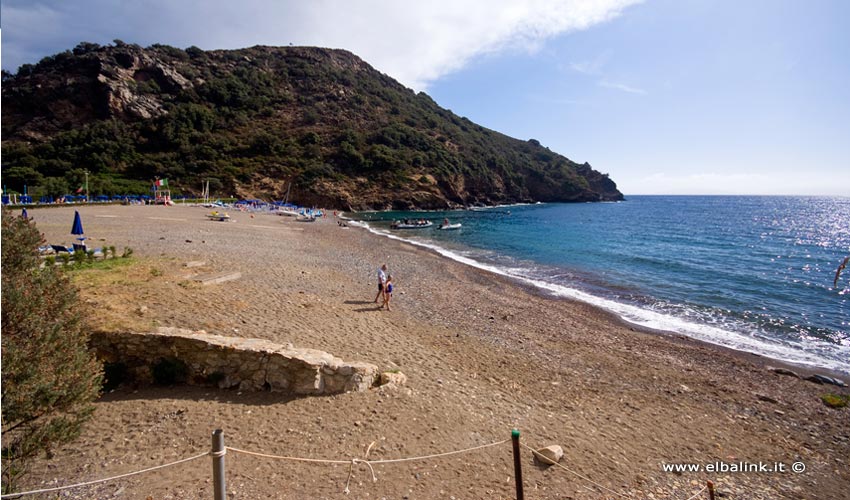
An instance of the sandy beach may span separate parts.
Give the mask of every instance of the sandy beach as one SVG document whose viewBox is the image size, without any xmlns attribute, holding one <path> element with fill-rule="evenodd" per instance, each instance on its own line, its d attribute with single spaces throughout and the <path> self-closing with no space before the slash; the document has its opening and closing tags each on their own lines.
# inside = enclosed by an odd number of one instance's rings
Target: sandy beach
<svg viewBox="0 0 850 500">
<path fill-rule="evenodd" d="M 850 499 L 850 408 L 828 409 L 818 396 L 828 393 L 848 394 L 848 390 L 776 374 L 768 368 L 781 363 L 704 344 L 676 335 L 643 331 L 587 304 L 553 298 L 512 280 L 453 262 L 426 250 L 351 227 L 341 229 L 332 217 L 309 224 L 286 217 L 231 211 L 232 222 L 208 221 L 204 207 L 112 206 L 79 207 L 90 246 L 131 247 L 136 263 L 119 276 L 85 273 L 77 279 L 98 329 L 148 331 L 164 326 L 203 330 L 213 334 L 263 339 L 323 350 L 346 360 L 366 361 L 407 375 L 405 387 L 323 397 L 291 398 L 277 394 L 196 387 L 121 387 L 97 400 L 95 415 L 77 441 L 36 462 L 20 487 L 34 489 L 92 480 L 151 467 L 209 451 L 212 430 L 223 428 L 227 446 L 274 455 L 337 460 L 361 459 L 371 443 L 370 459 L 391 459 L 436 454 L 505 440 L 516 427 L 528 446 L 562 445 L 564 468 L 537 466 L 527 450 L 523 452 L 524 491 L 528 499 L 689 499 L 711 479 L 726 499 Z M 348 496 L 343 492 L 350 465 L 283 461 L 229 452 L 226 458 L 228 498 L 514 499 L 513 461 L 509 442 L 470 453 L 419 461 L 374 465 L 375 483 L 366 465 L 355 466 Z M 62 493 L 61 498 L 212 499 L 211 461 L 207 457 L 158 471 Z M 48 243 L 70 243 L 74 207 L 29 210 Z M 785 463 L 787 472 L 664 472 L 663 464 L 708 464 Z M 386 262 L 397 286 L 392 311 L 379 310 L 374 302 L 376 268 Z M 240 271 L 241 279 L 205 287 L 190 280 L 197 273 Z M 806 464 L 802 474 L 789 471 L 793 462 Z M 812 370 L 790 367 L 802 375 Z"/>
</svg>

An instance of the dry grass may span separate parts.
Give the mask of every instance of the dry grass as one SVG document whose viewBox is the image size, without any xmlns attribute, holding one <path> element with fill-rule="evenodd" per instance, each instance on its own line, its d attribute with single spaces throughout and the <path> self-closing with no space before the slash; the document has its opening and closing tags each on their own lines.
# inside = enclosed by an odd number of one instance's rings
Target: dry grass
<svg viewBox="0 0 850 500">
<path fill-rule="evenodd" d="M 73 282 L 79 287 L 83 301 L 90 309 L 90 323 L 95 331 L 145 331 L 159 326 L 157 319 L 146 314 L 147 310 L 142 304 L 148 299 L 164 294 L 192 293 L 200 288 L 199 284 L 192 281 L 188 272 L 176 259 L 162 258 L 109 259 L 92 267 L 72 271 Z"/>
</svg>

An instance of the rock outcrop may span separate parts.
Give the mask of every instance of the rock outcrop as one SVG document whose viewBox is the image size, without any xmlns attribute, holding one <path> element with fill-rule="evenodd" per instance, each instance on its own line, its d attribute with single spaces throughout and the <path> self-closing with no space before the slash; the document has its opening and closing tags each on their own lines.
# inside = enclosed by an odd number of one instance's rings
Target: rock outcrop
<svg viewBox="0 0 850 500">
<path fill-rule="evenodd" d="M 152 333 L 97 333 L 92 336 L 90 344 L 105 363 L 120 364 L 134 382 L 142 384 L 154 382 L 158 366 L 169 365 L 176 382 L 198 385 L 216 385 L 221 388 L 238 388 L 242 390 L 264 390 L 295 395 L 321 395 L 367 390 L 377 381 L 378 369 L 375 365 L 361 362 L 347 362 L 328 353 L 319 350 L 280 345 L 266 340 L 228 337 L 175 328 L 161 328 Z"/>
</svg>

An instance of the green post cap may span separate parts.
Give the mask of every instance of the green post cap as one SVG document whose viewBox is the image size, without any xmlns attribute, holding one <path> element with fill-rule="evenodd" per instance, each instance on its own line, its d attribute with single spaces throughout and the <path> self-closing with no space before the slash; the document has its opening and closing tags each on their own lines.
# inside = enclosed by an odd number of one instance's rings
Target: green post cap
<svg viewBox="0 0 850 500">
<path fill-rule="evenodd" d="M 517 438 L 520 436 L 520 432 L 519 429 L 513 429 L 511 433 L 512 437 L 513 438 Z"/>
</svg>

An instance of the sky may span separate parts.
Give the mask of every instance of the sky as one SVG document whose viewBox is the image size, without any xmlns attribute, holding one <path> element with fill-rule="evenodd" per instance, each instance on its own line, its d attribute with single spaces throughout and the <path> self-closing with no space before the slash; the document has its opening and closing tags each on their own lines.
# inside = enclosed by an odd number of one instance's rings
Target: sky
<svg viewBox="0 0 850 500">
<path fill-rule="evenodd" d="M 182 48 L 225 49 L 264 45 L 310 45 L 347 49 L 415 91 L 427 92 L 439 105 L 484 126 L 520 139 L 535 139 L 556 152 L 610 175 L 624 194 L 745 194 L 850 195 L 850 2 L 843 0 L 502 0 L 242 0 L 238 2 L 218 0 L 3 0 L 0 6 L 0 62 L 6 71 L 73 47 L 82 41 L 107 44 L 116 39 L 145 46 L 160 43 Z"/>
</svg>

